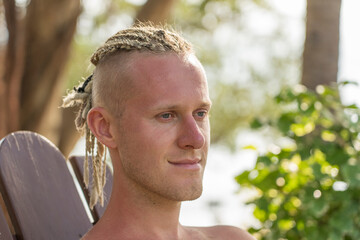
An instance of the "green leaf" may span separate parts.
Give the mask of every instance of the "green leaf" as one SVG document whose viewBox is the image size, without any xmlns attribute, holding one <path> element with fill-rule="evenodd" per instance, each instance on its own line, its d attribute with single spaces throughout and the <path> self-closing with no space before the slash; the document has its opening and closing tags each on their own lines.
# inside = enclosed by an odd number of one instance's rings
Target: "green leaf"
<svg viewBox="0 0 360 240">
<path fill-rule="evenodd" d="M 266 211 L 262 210 L 258 208 L 255 208 L 254 212 L 253 213 L 256 218 L 262 222 L 264 222 L 265 221 L 267 217 L 266 215 Z"/>
<path fill-rule="evenodd" d="M 254 146 L 252 145 L 248 145 L 242 148 L 243 149 L 252 150 L 256 150 L 258 149 Z"/>
<path fill-rule="evenodd" d="M 348 203 L 349 204 L 345 204 L 333 214 L 330 218 L 329 225 L 330 223 L 331 228 L 336 229 L 342 233 L 344 236 L 345 234 L 346 233 L 350 233 L 352 232 L 354 228 L 353 221 L 353 215 L 354 209 L 356 209 L 359 207 L 358 204 L 354 204 Z"/>
<path fill-rule="evenodd" d="M 253 182 L 256 184 L 259 189 L 263 191 L 267 191 L 271 189 L 276 187 L 276 180 L 280 172 L 276 171 L 271 172 L 267 170 L 262 170 L 264 171 L 260 171 L 258 176 L 255 178 Z"/>
<path fill-rule="evenodd" d="M 334 142 L 336 139 L 336 134 L 333 132 L 328 130 L 324 130 L 323 132 L 322 130 L 321 136 L 322 140 L 328 142 Z"/>
<path fill-rule="evenodd" d="M 325 176 L 324 175 L 321 170 L 321 166 L 322 167 L 320 164 L 316 163 L 312 165 L 313 173 L 316 179 L 320 180 L 321 179 Z"/>
<path fill-rule="evenodd" d="M 333 230 L 329 232 L 329 238 L 327 239 L 332 240 L 341 240 L 342 238 L 342 234 L 341 232 L 336 230 Z"/>
<path fill-rule="evenodd" d="M 263 125 L 259 119 L 256 118 L 250 123 L 250 127 L 253 129 L 258 129 L 262 127 Z"/>
<path fill-rule="evenodd" d="M 273 164 L 273 163 L 269 157 L 267 156 L 260 156 L 257 161 L 259 163 L 263 163 L 265 166 L 269 166 Z"/>
<path fill-rule="evenodd" d="M 321 197 L 317 199 L 314 198 L 313 201 L 310 202 L 308 207 L 309 213 L 317 218 L 319 218 L 324 215 L 329 208 L 329 202 L 326 201 L 324 197 Z"/>
<path fill-rule="evenodd" d="M 279 228 L 284 231 L 288 231 L 289 230 L 295 226 L 295 222 L 293 220 L 289 219 L 281 219 L 283 220 L 279 220 L 278 223 Z"/>
<path fill-rule="evenodd" d="M 293 119 L 291 115 L 292 114 L 283 114 L 279 119 L 277 123 L 277 126 L 282 133 L 287 134 L 290 129 L 290 127 L 294 120 Z"/>
<path fill-rule="evenodd" d="M 315 126 L 313 122 L 308 122 L 304 124 L 302 123 L 296 124 L 292 124 L 290 127 L 291 131 L 295 133 L 295 135 L 300 137 L 310 133 L 315 129 Z"/>
<path fill-rule="evenodd" d="M 355 187 L 359 188 L 360 186 L 360 166 L 358 165 L 353 166 L 348 164 L 344 164 L 340 169 L 341 173 L 342 172 L 345 179 L 349 184 L 350 187 Z"/>
<path fill-rule="evenodd" d="M 345 80 L 347 81 L 338 82 L 338 84 L 339 86 L 344 85 L 349 85 L 349 84 L 357 86 L 359 85 L 358 82 L 354 81 L 353 81 Z"/>
<path fill-rule="evenodd" d="M 344 106 L 345 108 L 350 109 L 358 109 L 358 106 L 356 104 L 352 104 L 350 105 Z"/>
<path fill-rule="evenodd" d="M 321 151 L 326 153 L 326 158 L 328 162 L 332 165 L 337 165 L 339 166 L 347 162 L 350 157 L 345 151 L 345 149 L 341 148 L 341 147 L 334 143 L 330 143 L 330 142 L 327 144 L 324 143 L 321 147 L 320 145 Z"/>
<path fill-rule="evenodd" d="M 244 171 L 244 172 L 236 177 L 235 178 L 238 183 L 238 184 L 242 185 L 243 184 L 249 183 L 249 175 L 250 171 Z"/>
</svg>

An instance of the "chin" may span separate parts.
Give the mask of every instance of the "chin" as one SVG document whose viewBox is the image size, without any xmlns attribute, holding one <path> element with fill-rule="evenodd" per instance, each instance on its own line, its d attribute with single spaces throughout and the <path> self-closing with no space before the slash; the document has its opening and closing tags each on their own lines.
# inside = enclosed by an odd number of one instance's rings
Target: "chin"
<svg viewBox="0 0 360 240">
<path fill-rule="evenodd" d="M 184 200 L 182 201 L 193 201 L 199 198 L 202 194 L 200 193 L 199 195 L 195 196 L 192 197 Z"/>
<path fill-rule="evenodd" d="M 182 196 L 179 196 L 178 201 L 192 201 L 198 199 L 202 194 L 202 186 L 198 188 L 195 188 L 189 189 L 189 192 L 183 193 Z"/>
</svg>

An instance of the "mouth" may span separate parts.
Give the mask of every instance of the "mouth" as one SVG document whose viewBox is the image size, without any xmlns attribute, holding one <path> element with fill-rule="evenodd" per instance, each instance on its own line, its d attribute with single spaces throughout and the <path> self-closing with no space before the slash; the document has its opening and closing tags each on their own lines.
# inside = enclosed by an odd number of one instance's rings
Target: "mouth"
<svg viewBox="0 0 360 240">
<path fill-rule="evenodd" d="M 201 159 L 182 159 L 184 160 L 174 161 L 168 161 L 171 165 L 175 167 L 180 168 L 191 170 L 199 170 L 201 167 Z"/>
</svg>

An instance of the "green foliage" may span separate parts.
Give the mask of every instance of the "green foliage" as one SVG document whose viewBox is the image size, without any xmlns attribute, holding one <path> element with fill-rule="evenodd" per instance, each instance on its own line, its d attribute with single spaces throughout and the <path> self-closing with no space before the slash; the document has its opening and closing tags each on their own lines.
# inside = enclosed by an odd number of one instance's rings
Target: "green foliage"
<svg viewBox="0 0 360 240">
<path fill-rule="evenodd" d="M 255 168 L 236 177 L 237 182 L 244 187 L 254 188 L 261 194 L 255 199 L 251 200 L 248 204 L 255 204 L 254 216 L 261 222 L 262 228 L 249 230 L 260 239 L 286 239 L 293 240 L 306 239 L 355 240 L 360 239 L 360 134 L 360 117 L 359 110 L 355 105 L 343 106 L 339 98 L 337 88 L 318 86 L 316 93 L 299 86 L 292 89 L 285 89 L 275 98 L 282 113 L 274 119 L 265 123 L 257 119 L 253 122 L 252 126 L 258 128 L 269 126 L 276 128 L 293 143 L 288 146 L 276 149 L 258 157 Z"/>
</svg>

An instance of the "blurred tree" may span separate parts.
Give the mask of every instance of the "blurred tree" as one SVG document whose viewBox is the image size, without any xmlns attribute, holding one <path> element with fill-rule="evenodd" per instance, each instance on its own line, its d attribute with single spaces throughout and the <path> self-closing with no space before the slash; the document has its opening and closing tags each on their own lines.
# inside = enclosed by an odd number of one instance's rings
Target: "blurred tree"
<svg viewBox="0 0 360 240">
<path fill-rule="evenodd" d="M 176 18 L 172 20 L 176 26 L 180 26 L 186 36 L 196 46 L 197 54 L 204 65 L 208 76 L 211 97 L 213 102 L 211 113 L 212 144 L 219 144 L 224 145 L 232 150 L 236 150 L 236 139 L 240 131 L 248 127 L 250 119 L 254 116 L 260 114 L 266 116 L 271 115 L 276 107 L 270 100 L 279 92 L 282 86 L 289 85 L 299 82 L 301 53 L 301 45 L 291 42 L 290 34 L 286 31 L 289 27 L 287 17 L 277 12 L 269 0 L 202 0 L 198 1 L 182 1 L 178 4 L 174 14 Z"/>
<path fill-rule="evenodd" d="M 73 110 L 58 110 L 63 89 L 64 82 L 62 77 L 72 43 L 81 9 L 80 1 L 66 0 L 62 1 L 48 0 L 35 0 L 25 1 L 3 0 L 0 7 L 5 16 L 7 30 L 1 29 L 3 36 L 8 36 L 3 39 L 6 44 L 0 48 L 1 61 L 3 65 L 0 69 L 0 138 L 8 133 L 20 129 L 38 132 L 46 136 L 56 144 L 66 156 L 70 151 L 79 137 L 75 132 L 73 121 L 74 117 Z M 148 0 L 140 9 L 136 18 L 140 21 L 151 21 L 155 23 L 164 22 L 169 15 L 175 0 L 168 1 L 160 0 Z"/>
<path fill-rule="evenodd" d="M 2 62 L 5 67 L 1 69 L 1 90 L 0 98 L 1 105 L 0 109 L 1 113 L 0 116 L 1 120 L 0 133 L 1 137 L 9 132 L 21 129 L 38 130 L 45 116 L 44 112 L 56 93 L 56 91 L 61 73 L 68 56 L 69 48 L 73 36 L 75 31 L 77 18 L 80 13 L 80 1 L 60 1 L 34 0 L 30 2 L 24 2 L 18 3 L 12 0 L 4 0 L 2 6 L 5 11 L 5 15 L 7 30 L 7 39 L 6 52 L 2 57 Z"/>
<path fill-rule="evenodd" d="M 235 149 L 235 139 L 241 128 L 246 127 L 251 117 L 258 114 L 271 115 L 275 107 L 270 105 L 268 99 L 273 97 L 283 85 L 291 85 L 299 80 L 300 51 L 291 46 L 283 25 L 286 21 L 276 13 L 267 0 L 225 0 L 171 1 L 157 0 L 141 1 L 129 0 L 125 1 L 105 0 L 90 8 L 91 3 L 84 1 L 81 7 L 79 1 L 73 1 L 67 6 L 66 2 L 58 3 L 42 0 L 20 1 L 4 0 L 0 8 L 5 10 L 7 30 L 0 30 L 5 33 L 0 51 L 0 57 L 5 60 L 5 49 L 8 61 L 3 61 L 0 69 L 1 79 L 0 104 L 0 137 L 9 132 L 19 129 L 33 130 L 46 136 L 54 142 L 66 155 L 71 151 L 79 137 L 73 125 L 74 109 L 58 109 L 65 88 L 75 85 L 88 70 L 84 66 L 84 60 L 88 58 L 95 47 L 105 40 L 104 38 L 119 29 L 119 25 L 131 25 L 134 19 L 141 21 L 149 20 L 159 23 L 166 21 L 180 30 L 195 44 L 197 53 L 207 70 L 214 107 L 212 113 L 212 142 L 225 144 Z M 262 29 L 269 29 L 269 19 L 279 18 L 269 35 L 253 30 L 254 26 L 263 26 Z M 257 11 L 263 17 L 251 25 L 251 14 Z M 63 9 L 70 14 L 61 17 L 59 9 Z M 35 19 L 49 19 L 38 24 Z"/>
<path fill-rule="evenodd" d="M 337 79 L 339 42 L 340 0 L 329 1 L 313 0 L 307 0 L 306 38 L 303 56 L 302 85 L 282 90 L 276 98 L 277 109 L 270 120 L 256 118 L 252 123 L 252 127 L 259 129 L 271 129 L 281 133 L 281 141 L 285 139 L 287 144 L 274 140 L 273 144 L 266 153 L 259 155 L 254 169 L 241 174 L 235 179 L 244 187 L 248 187 L 259 194 L 254 198 L 247 203 L 255 205 L 254 216 L 261 222 L 261 227 L 250 229 L 259 239 L 286 239 L 290 240 L 307 239 L 354 240 L 360 238 L 360 212 L 357 206 L 360 200 L 359 154 L 360 138 L 360 110 L 356 105 L 346 106 L 342 105 L 336 83 Z"/>
<path fill-rule="evenodd" d="M 269 101 L 285 85 L 292 85 L 299 81 L 301 54 L 290 45 L 284 25 L 287 21 L 276 14 L 269 0 L 189 0 L 185 1 L 165 0 L 150 0 L 146 1 L 132 0 L 99 0 L 98 5 L 87 11 L 92 1 L 67 0 L 60 1 L 50 0 L 2 0 L 0 7 L 0 137 L 12 131 L 23 129 L 39 132 L 52 140 L 66 156 L 71 151 L 79 137 L 75 130 L 73 122 L 74 114 L 72 109 L 58 109 L 64 90 L 76 84 L 87 70 L 83 66 L 84 59 L 88 59 L 95 48 L 122 25 L 131 25 L 135 19 L 142 21 L 150 20 L 160 24 L 167 19 L 170 24 L 182 30 L 184 35 L 196 46 L 197 53 L 204 65 L 208 74 L 210 89 L 214 104 L 212 112 L 212 143 L 220 143 L 235 148 L 234 141 L 240 128 L 246 125 L 253 116 L 269 116 L 281 113 L 278 106 Z M 335 82 L 337 73 L 340 0 L 308 0 L 305 45 L 303 55 L 303 77 L 301 82 L 313 91 L 319 83 L 327 85 L 331 82 Z M 296 118 L 300 113 L 284 117 L 279 120 L 281 127 L 284 122 L 294 121 L 292 131 L 308 131 L 310 127 Z M 251 11 L 260 13 L 253 18 L 248 16 Z M 283 226 L 291 226 L 291 222 L 282 222 Z M 325 137 L 333 136 L 331 132 L 325 132 Z M 275 193 L 269 188 L 265 195 Z M 278 17 L 278 21 L 273 24 L 271 19 Z M 259 33 L 253 29 L 261 25 Z M 271 33 L 266 36 L 264 28 Z M 321 139 L 316 134 L 313 139 Z M 348 176 L 352 176 L 348 167 Z"/>
<path fill-rule="evenodd" d="M 328 85 L 337 81 L 338 67 L 339 43 L 339 29 L 341 0 L 308 0 L 307 2 L 306 37 L 303 56 L 303 69 L 301 82 L 310 89 L 315 90 L 315 87 L 320 84 L 324 85 Z"/>
</svg>

